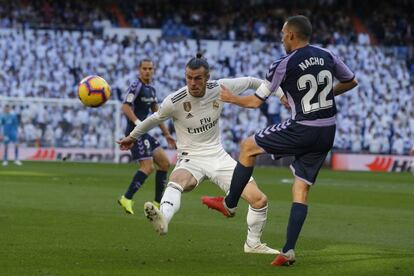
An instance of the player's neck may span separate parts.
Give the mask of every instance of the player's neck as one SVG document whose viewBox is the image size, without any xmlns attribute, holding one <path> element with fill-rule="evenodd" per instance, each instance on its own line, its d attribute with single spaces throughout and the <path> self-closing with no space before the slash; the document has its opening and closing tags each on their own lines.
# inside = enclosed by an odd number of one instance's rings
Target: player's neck
<svg viewBox="0 0 414 276">
<path fill-rule="evenodd" d="M 145 85 L 149 85 L 150 84 L 150 80 L 148 79 L 144 79 L 140 77 L 139 78 L 143 84 L 144 82 Z"/>
<path fill-rule="evenodd" d="M 298 42 L 292 47 L 291 52 L 292 52 L 298 49 L 303 48 L 309 45 L 309 42 L 307 41 L 300 41 Z"/>
<path fill-rule="evenodd" d="M 202 94 L 194 94 L 189 91 L 190 95 L 196 98 L 200 98 L 204 97 L 205 94 L 205 90 Z"/>
</svg>

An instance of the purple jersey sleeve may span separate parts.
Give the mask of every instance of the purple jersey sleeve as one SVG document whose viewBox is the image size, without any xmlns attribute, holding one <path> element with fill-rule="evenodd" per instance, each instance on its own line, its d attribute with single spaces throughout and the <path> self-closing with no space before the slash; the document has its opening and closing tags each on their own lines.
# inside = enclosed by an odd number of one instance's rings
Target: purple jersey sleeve
<svg viewBox="0 0 414 276">
<path fill-rule="evenodd" d="M 276 91 L 284 79 L 286 74 L 287 65 L 289 61 L 295 53 L 283 57 L 278 60 L 271 65 L 268 72 L 266 76 L 266 80 L 270 83 L 267 83 L 269 91 L 272 93 Z"/>
<path fill-rule="evenodd" d="M 132 105 L 138 95 L 142 85 L 140 81 L 134 81 L 128 88 L 123 103 L 131 104 Z"/>
<path fill-rule="evenodd" d="M 348 82 L 354 79 L 355 75 L 350 69 L 339 57 L 332 53 L 331 53 L 333 57 L 334 61 L 334 76 L 341 82 Z"/>
</svg>

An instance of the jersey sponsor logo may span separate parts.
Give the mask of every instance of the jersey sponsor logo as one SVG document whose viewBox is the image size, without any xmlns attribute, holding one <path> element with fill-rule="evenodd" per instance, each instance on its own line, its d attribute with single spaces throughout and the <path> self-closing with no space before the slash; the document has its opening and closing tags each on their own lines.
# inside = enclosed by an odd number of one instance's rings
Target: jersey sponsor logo
<svg viewBox="0 0 414 276">
<path fill-rule="evenodd" d="M 191 108 L 191 103 L 189 102 L 184 102 L 183 105 L 183 107 L 186 112 L 190 112 L 192 107 Z"/>
<path fill-rule="evenodd" d="M 212 121 L 212 120 L 209 116 L 208 118 L 204 118 L 200 120 L 201 125 L 202 124 L 200 127 L 192 128 L 187 128 L 188 133 L 191 134 L 197 134 L 205 132 L 209 130 L 214 127 L 217 123 L 219 119 L 218 118 Z"/>
<path fill-rule="evenodd" d="M 175 103 L 182 99 L 186 97 L 187 93 L 187 90 L 185 89 L 179 92 L 174 96 L 171 99 L 173 104 L 174 103 Z"/>
<path fill-rule="evenodd" d="M 157 102 L 155 101 L 157 100 L 153 97 L 142 97 L 140 98 L 142 102 L 147 103 Z"/>
<path fill-rule="evenodd" d="M 217 100 L 214 100 L 213 103 L 213 109 L 218 109 L 220 105 L 219 104 Z"/>
</svg>

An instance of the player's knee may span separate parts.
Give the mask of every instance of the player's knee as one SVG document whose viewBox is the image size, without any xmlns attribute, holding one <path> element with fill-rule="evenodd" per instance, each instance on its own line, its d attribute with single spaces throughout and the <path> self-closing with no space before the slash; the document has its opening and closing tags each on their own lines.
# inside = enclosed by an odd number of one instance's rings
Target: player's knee
<svg viewBox="0 0 414 276">
<path fill-rule="evenodd" d="M 141 165 L 140 168 L 140 170 L 146 174 L 146 175 L 150 175 L 154 170 L 154 167 L 151 165 L 152 166 L 148 165 Z"/>
<path fill-rule="evenodd" d="M 242 141 L 240 145 L 240 154 L 251 155 L 253 152 L 255 144 L 253 140 L 248 138 L 247 138 L 243 140 Z"/>
<path fill-rule="evenodd" d="M 170 181 L 169 183 L 168 181 L 167 187 L 170 187 L 179 191 L 182 192 L 184 191 L 184 187 L 180 184 L 175 182 Z"/>
<path fill-rule="evenodd" d="M 187 177 L 186 176 L 176 172 L 176 173 L 171 174 L 169 180 L 171 182 L 173 182 L 181 186 L 184 192 L 187 192 L 193 190 L 197 185 L 197 181 L 196 183 L 195 179 L 191 179 Z"/>
<path fill-rule="evenodd" d="M 250 203 L 250 206 L 256 209 L 259 209 L 264 207 L 267 206 L 267 196 L 265 194 L 261 193 L 259 193 L 261 194 L 254 198 L 253 202 Z"/>
<path fill-rule="evenodd" d="M 159 163 L 159 170 L 164 171 L 168 171 L 170 166 L 170 163 L 168 159 L 166 159 Z"/>
<path fill-rule="evenodd" d="M 267 200 L 267 196 L 262 192 L 258 189 L 249 189 L 247 192 L 245 188 L 246 193 L 243 193 L 243 197 L 249 204 L 252 208 L 258 209 L 262 208 L 266 206 L 268 202 Z"/>
</svg>

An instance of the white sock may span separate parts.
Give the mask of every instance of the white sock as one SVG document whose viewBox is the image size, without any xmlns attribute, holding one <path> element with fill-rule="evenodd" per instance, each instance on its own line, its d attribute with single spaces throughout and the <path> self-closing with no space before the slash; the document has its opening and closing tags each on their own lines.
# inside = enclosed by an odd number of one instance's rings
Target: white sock
<svg viewBox="0 0 414 276">
<path fill-rule="evenodd" d="M 258 209 L 252 208 L 249 204 L 249 208 L 247 216 L 247 222 L 248 228 L 247 239 L 246 241 L 249 246 L 253 247 L 256 245 L 261 243 L 261 239 L 262 233 L 266 224 L 267 217 L 267 213 L 268 205 L 262 208 Z"/>
<path fill-rule="evenodd" d="M 167 187 L 164 192 L 163 196 L 161 200 L 160 209 L 161 212 L 164 216 L 167 222 L 168 223 L 169 223 L 176 212 L 178 211 L 180 207 L 181 195 L 183 191 L 182 187 L 176 183 L 172 182 L 167 183 Z"/>
</svg>

